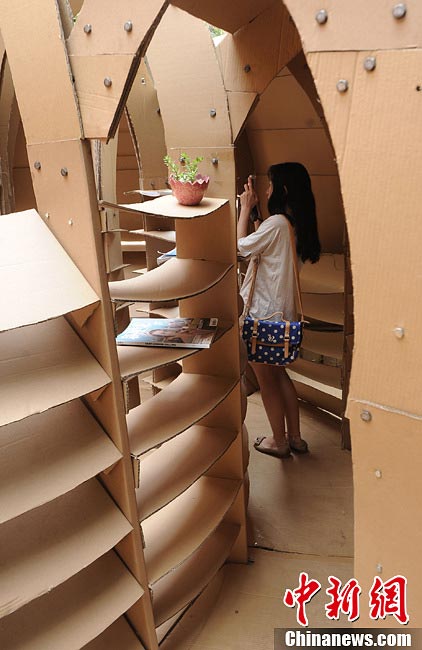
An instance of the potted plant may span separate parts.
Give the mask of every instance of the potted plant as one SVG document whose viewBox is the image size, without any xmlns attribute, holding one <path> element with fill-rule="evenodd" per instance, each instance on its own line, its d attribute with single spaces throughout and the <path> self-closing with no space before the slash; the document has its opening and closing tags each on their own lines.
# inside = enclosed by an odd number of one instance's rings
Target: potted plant
<svg viewBox="0 0 422 650">
<path fill-rule="evenodd" d="M 198 172 L 198 165 L 204 158 L 199 156 L 192 160 L 186 153 L 182 153 L 180 159 L 180 166 L 168 155 L 164 156 L 164 161 L 169 170 L 169 184 L 178 202 L 183 205 L 198 205 L 201 201 L 208 186 L 209 182 L 209 176 L 204 176 Z"/>
</svg>

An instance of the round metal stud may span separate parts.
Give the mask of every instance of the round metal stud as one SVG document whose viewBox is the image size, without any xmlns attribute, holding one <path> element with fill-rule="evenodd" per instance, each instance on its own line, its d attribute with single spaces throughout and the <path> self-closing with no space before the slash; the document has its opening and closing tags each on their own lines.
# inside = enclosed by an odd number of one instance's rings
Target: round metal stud
<svg viewBox="0 0 422 650">
<path fill-rule="evenodd" d="M 372 414 L 367 410 L 362 410 L 360 414 L 361 419 L 366 422 L 370 422 L 372 419 Z"/>
<path fill-rule="evenodd" d="M 382 471 L 378 469 L 373 473 L 375 473 L 375 477 L 379 479 L 382 477 Z"/>
<path fill-rule="evenodd" d="M 159 116 L 161 114 L 161 110 L 159 106 L 156 110 L 156 112 Z"/>
<path fill-rule="evenodd" d="M 244 67 L 244 72 L 249 73 L 251 70 L 251 66 L 248 64 L 247 63 Z"/>
<path fill-rule="evenodd" d="M 133 24 L 132 21 L 126 21 L 124 24 L 124 30 L 127 32 L 131 32 L 133 28 Z"/>
<path fill-rule="evenodd" d="M 34 167 L 36 170 L 40 170 L 41 168 L 41 162 L 39 161 L 35 161 L 34 163 Z"/>
<path fill-rule="evenodd" d="M 211 117 L 215 117 L 217 113 L 215 109 L 210 109 L 209 113 Z"/>
<path fill-rule="evenodd" d="M 111 78 L 107 77 L 105 78 L 104 79 L 104 84 L 106 87 L 110 87 L 112 86 L 112 82 Z"/>
<path fill-rule="evenodd" d="M 337 82 L 336 87 L 338 91 L 338 92 L 343 93 L 347 92 L 349 85 L 348 81 L 344 79 L 341 79 Z"/>
<path fill-rule="evenodd" d="M 83 29 L 86 34 L 90 34 L 92 31 L 92 25 L 90 24 L 85 24 Z"/>
<path fill-rule="evenodd" d="M 146 85 L 146 80 L 145 78 L 141 78 L 141 83 L 142 85 Z"/>
<path fill-rule="evenodd" d="M 68 169 L 64 167 L 62 167 L 60 172 L 63 177 L 69 176 L 68 175 Z"/>
<path fill-rule="evenodd" d="M 405 17 L 407 10 L 407 6 L 403 3 L 399 3 L 395 5 L 394 6 L 392 10 L 393 17 L 397 19 L 401 19 Z"/>
<path fill-rule="evenodd" d="M 218 157 L 213 157 L 211 161 L 213 165 L 218 165 L 219 159 L 218 161 Z"/>
<path fill-rule="evenodd" d="M 404 337 L 405 333 L 405 331 L 403 327 L 395 327 L 393 331 L 396 337 L 396 338 L 401 339 Z"/>
<path fill-rule="evenodd" d="M 50 214 L 48 212 L 44 214 L 44 217 L 47 221 L 50 217 Z"/>
<path fill-rule="evenodd" d="M 74 223 L 72 219 L 69 219 L 68 221 L 68 225 L 71 226 L 73 226 L 73 222 Z"/>
<path fill-rule="evenodd" d="M 367 71 L 373 71 L 376 67 L 376 57 L 372 56 L 371 56 L 364 58 L 364 69 Z"/>
<path fill-rule="evenodd" d="M 318 24 L 322 25 L 326 23 L 328 19 L 328 13 L 325 9 L 321 9 L 316 13 L 315 18 Z"/>
</svg>

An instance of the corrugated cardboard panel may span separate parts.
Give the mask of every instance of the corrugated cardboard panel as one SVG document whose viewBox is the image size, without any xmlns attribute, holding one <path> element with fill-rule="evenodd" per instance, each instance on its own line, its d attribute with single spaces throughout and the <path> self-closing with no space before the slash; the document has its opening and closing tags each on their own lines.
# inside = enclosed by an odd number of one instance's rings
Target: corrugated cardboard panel
<svg viewBox="0 0 422 650">
<path fill-rule="evenodd" d="M 262 0 L 257 4 L 255 0 L 243 0 L 241 7 L 235 3 L 228 4 L 223 0 L 175 0 L 170 3 L 208 22 L 213 25 L 220 27 L 229 32 L 234 32 L 241 27 L 255 19 L 257 15 L 268 7 L 273 4 L 274 0 Z"/>
<path fill-rule="evenodd" d="M 198 352 L 199 351 L 194 349 L 172 348 L 164 348 L 133 346 L 128 346 L 118 345 L 117 349 L 122 379 L 128 379 L 149 370 L 170 364 Z"/>
<path fill-rule="evenodd" d="M 305 51 L 365 50 L 396 49 L 421 47 L 422 39 L 420 28 L 422 21 L 422 8 L 418 0 L 412 0 L 406 2 L 407 14 L 404 19 L 398 20 L 393 17 L 392 10 L 396 3 L 385 0 L 378 0 L 369 4 L 364 0 L 355 0 L 351 3 L 346 0 L 327 0 L 323 3 L 323 7 L 328 13 L 328 21 L 323 25 L 318 24 L 314 17 L 322 7 L 318 0 L 309 0 L 300 3 L 294 0 L 286 0 L 286 5 L 299 29 L 304 45 Z"/>
<path fill-rule="evenodd" d="M 254 153 L 254 157 L 257 173 L 266 174 L 270 165 L 276 162 L 288 160 L 303 163 L 310 174 L 337 175 L 337 169 L 332 150 L 327 139 L 324 129 L 314 129 L 284 129 L 280 130 L 252 131 L 248 133 L 251 148 Z"/>
<path fill-rule="evenodd" d="M 344 335 L 342 331 L 338 332 L 322 332 L 314 331 L 305 328 L 302 344 L 302 347 L 313 352 L 341 360 L 343 355 Z"/>
<path fill-rule="evenodd" d="M 140 203 L 124 204 L 114 204 L 102 200 L 101 205 L 109 206 L 124 211 L 156 216 L 168 217 L 178 219 L 192 219 L 209 215 L 219 210 L 223 205 L 227 204 L 227 200 L 204 197 L 200 204 L 196 206 L 186 206 L 179 204 L 173 195 L 168 195 Z"/>
<path fill-rule="evenodd" d="M 84 650 L 111 650 L 115 649 L 124 650 L 144 650 L 144 648 L 136 636 L 124 617 L 121 617 L 101 634 L 101 635 L 89 643 L 88 645 L 84 646 Z"/>
<path fill-rule="evenodd" d="M 301 267 L 300 276 L 301 290 L 306 293 L 331 294 L 344 292 L 344 255 L 322 254 L 317 264 L 306 263 Z"/>
<path fill-rule="evenodd" d="M 356 70 L 348 93 L 351 109 L 344 121 L 347 125 L 347 144 L 340 169 L 344 202 L 348 222 L 354 293 L 355 343 L 350 390 L 351 395 L 411 412 L 421 414 L 421 404 L 417 370 L 422 364 L 421 348 L 417 341 L 420 324 L 420 307 L 417 298 L 422 292 L 422 271 L 420 249 L 420 179 L 415 170 L 422 168 L 422 151 L 416 135 L 422 129 L 421 94 L 417 89 L 420 83 L 421 50 L 381 51 L 376 54 L 377 66 L 372 75 L 364 70 L 363 62 L 369 51 L 356 54 Z M 311 56 L 320 94 L 332 131 L 334 146 L 344 141 L 343 123 L 335 122 L 335 116 L 344 113 L 332 88 L 336 78 L 333 74 L 346 55 L 338 53 Z M 398 339 L 393 332 L 396 327 L 404 327 L 404 338 Z"/>
<path fill-rule="evenodd" d="M 353 457 L 355 514 L 355 573 L 363 589 L 369 590 L 377 570 L 377 565 L 382 565 L 381 579 L 386 580 L 400 573 L 408 578 L 407 593 L 407 602 L 411 627 L 419 627 L 421 623 L 422 588 L 420 579 L 420 550 L 422 546 L 422 535 L 420 501 L 422 490 L 422 477 L 420 469 L 420 445 L 422 429 L 422 419 L 403 412 L 396 412 L 376 404 L 351 400 L 348 407 L 351 426 Z M 370 411 L 372 418 L 370 422 L 363 421 L 360 416 L 362 410 Z M 368 623 L 368 611 L 362 611 L 360 622 Z M 394 617 L 387 617 L 385 623 L 389 626 L 396 623 Z M 399 449 L 399 463 L 395 451 Z"/>
<path fill-rule="evenodd" d="M 243 27 L 232 36 L 225 37 L 218 46 L 219 56 L 225 86 L 228 91 L 247 91 L 261 93 L 276 75 L 278 71 L 288 63 L 301 49 L 300 40 L 296 29 L 287 11 L 282 3 L 274 2 L 269 8 L 261 12 L 257 18 Z"/>
<path fill-rule="evenodd" d="M 200 476 L 226 451 L 237 435 L 235 431 L 195 425 L 178 436 L 167 442 L 140 461 L 140 487 L 136 492 L 137 501 L 140 520 L 144 519 L 169 502 L 184 491 Z"/>
<path fill-rule="evenodd" d="M 341 397 L 341 391 L 337 391 L 340 397 L 337 397 L 326 392 L 326 385 L 321 385 L 289 371 L 299 398 L 319 408 L 321 408 L 337 416 L 342 416 L 344 411 L 344 406 Z M 318 384 L 323 390 L 317 389 Z M 304 381 L 308 381 L 310 383 L 304 383 Z"/>
<path fill-rule="evenodd" d="M 2 40 L 1 53 L 1 58 L 2 62 L 1 69 L 0 117 L 0 154 L 2 170 L 1 203 L 2 213 L 9 213 L 12 209 L 13 190 L 11 172 L 13 160 L 9 154 L 10 143 L 9 138 L 13 133 L 13 129 L 10 129 L 10 124 L 12 109 L 16 104 L 15 94 L 9 65 L 5 56 L 4 45 Z"/>
<path fill-rule="evenodd" d="M 143 595 L 143 590 L 113 551 L 112 551 L 52 591 L 2 620 L 1 632 L 2 650 L 11 650 L 15 648 L 26 648 L 33 650 L 45 650 L 49 648 L 60 648 L 60 650 L 74 650 L 82 647 L 98 635 L 127 610 Z"/>
<path fill-rule="evenodd" d="M 0 425 L 11 423 L 61 404 L 103 387 L 111 380 L 63 317 L 54 320 L 6 332 L 0 333 Z"/>
<path fill-rule="evenodd" d="M 0 283 L 2 287 L 0 307 L 0 331 L 35 323 L 62 315 L 66 313 L 99 302 L 98 297 L 35 210 L 7 215 L 0 215 L 0 226 L 2 234 L 0 241 Z"/>
<path fill-rule="evenodd" d="M 29 602 L 38 598 L 65 581 L 107 552 L 132 530 L 131 525 L 97 481 L 91 480 L 65 495 L 41 507 L 15 518 L 1 527 L 0 532 L 1 565 L 0 570 L 0 617 L 6 616 Z"/>
<path fill-rule="evenodd" d="M 173 259 L 137 278 L 109 283 L 111 299 L 117 301 L 141 302 L 146 301 L 165 301 L 179 299 L 202 293 L 220 281 L 231 269 L 232 265 L 193 259 Z"/>
<path fill-rule="evenodd" d="M 24 168 L 13 168 L 12 176 L 14 191 L 14 209 L 18 212 L 36 208 L 36 203 L 30 170 L 28 166 Z M 10 208 L 9 210 L 6 212 L 10 212 Z"/>
<path fill-rule="evenodd" d="M 196 19 L 180 9 L 170 6 L 157 29 L 148 50 L 148 61 L 156 86 L 161 113 L 164 123 L 167 148 L 208 146 L 206 147 L 227 146 L 231 143 L 231 132 L 226 94 L 214 50 L 213 43 L 206 24 Z M 210 115 L 210 111 L 216 111 L 215 116 Z"/>
<path fill-rule="evenodd" d="M 292 371 L 308 378 L 319 383 L 333 387 L 335 389 L 341 389 L 341 367 L 329 366 L 324 364 L 311 362 L 301 358 L 298 358 L 291 366 Z"/>
<path fill-rule="evenodd" d="M 139 455 L 168 440 L 190 427 L 211 412 L 233 389 L 237 382 L 224 378 L 197 374 L 181 374 L 170 386 L 129 413 L 127 419 L 131 450 L 134 455 Z"/>
<path fill-rule="evenodd" d="M 201 477 L 181 495 L 142 522 L 142 529 L 145 542 L 145 556 L 149 581 L 153 584 L 160 578 L 176 568 L 197 550 L 219 525 L 232 504 L 239 490 L 240 482 L 221 478 Z M 162 535 L 165 529 L 167 535 Z"/>
<path fill-rule="evenodd" d="M 44 413 L 26 418 L 17 423 L 4 426 L 0 430 L 0 523 L 8 520 L 52 500 L 109 467 L 120 459 L 121 455 L 94 418 L 79 399 L 51 409 Z"/>
<path fill-rule="evenodd" d="M 304 313 L 305 317 L 336 324 L 343 325 L 344 319 L 344 294 L 328 294 L 302 293 L 302 298 Z"/>
<path fill-rule="evenodd" d="M 123 264 L 122 249 L 122 241 L 120 232 L 110 232 L 103 233 L 104 253 L 107 273 L 113 272 L 115 270 L 121 268 Z"/>
<path fill-rule="evenodd" d="M 0 22 L 2 26 L 2 34 L 10 62 L 20 110 L 28 143 L 79 138 L 81 133 L 75 96 L 68 65 L 64 40 L 55 3 L 50 3 L 41 5 L 37 2 L 30 3 L 13 0 L 5 0 L 0 6 Z M 43 34 L 41 48 L 39 34 Z M 24 43 L 25 56 L 21 57 Z"/>
<path fill-rule="evenodd" d="M 257 94 L 252 92 L 233 92 L 229 91 L 227 95 L 229 107 L 229 111 L 232 133 L 232 138 L 234 142 L 236 140 L 244 124 L 259 98 Z"/>
<path fill-rule="evenodd" d="M 179 611 L 204 589 L 227 558 L 240 531 L 240 526 L 223 522 L 217 529 L 196 552 L 178 568 L 165 576 L 154 585 L 153 594 L 153 607 L 157 626 Z"/>
</svg>

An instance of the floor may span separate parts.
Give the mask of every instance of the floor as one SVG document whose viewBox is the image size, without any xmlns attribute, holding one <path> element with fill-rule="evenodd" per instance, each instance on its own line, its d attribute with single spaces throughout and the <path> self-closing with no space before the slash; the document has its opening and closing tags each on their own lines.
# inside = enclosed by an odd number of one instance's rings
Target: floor
<svg viewBox="0 0 422 650">
<path fill-rule="evenodd" d="M 269 427 L 259 393 L 249 396 L 246 423 L 249 432 L 251 453 L 249 469 L 250 485 L 249 513 L 250 525 L 250 561 L 248 565 L 228 563 L 160 645 L 163 650 L 274 650 L 274 628 L 298 627 L 295 608 L 287 608 L 282 601 L 285 589 L 298 587 L 299 573 L 304 572 L 321 583 L 321 589 L 306 607 L 310 627 L 346 626 L 344 621 L 330 622 L 325 616 L 327 579 L 331 574 L 344 582 L 353 576 L 353 512 L 352 469 L 350 452 L 341 449 L 339 421 L 325 413 L 303 404 L 301 408 L 302 436 L 307 440 L 311 453 L 282 461 L 258 453 L 252 447 L 255 436 L 268 434 Z"/>
</svg>

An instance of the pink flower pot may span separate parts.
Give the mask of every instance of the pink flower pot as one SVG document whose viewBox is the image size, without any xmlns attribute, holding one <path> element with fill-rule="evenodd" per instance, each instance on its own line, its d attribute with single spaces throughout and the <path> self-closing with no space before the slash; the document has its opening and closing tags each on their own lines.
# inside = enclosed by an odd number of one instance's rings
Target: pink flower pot
<svg viewBox="0 0 422 650">
<path fill-rule="evenodd" d="M 209 181 L 209 176 L 204 176 L 198 174 L 194 182 L 188 181 L 181 181 L 177 180 L 172 176 L 169 177 L 169 183 L 175 197 L 180 204 L 193 206 L 199 204 L 203 198 L 205 192 L 208 187 Z"/>
</svg>

